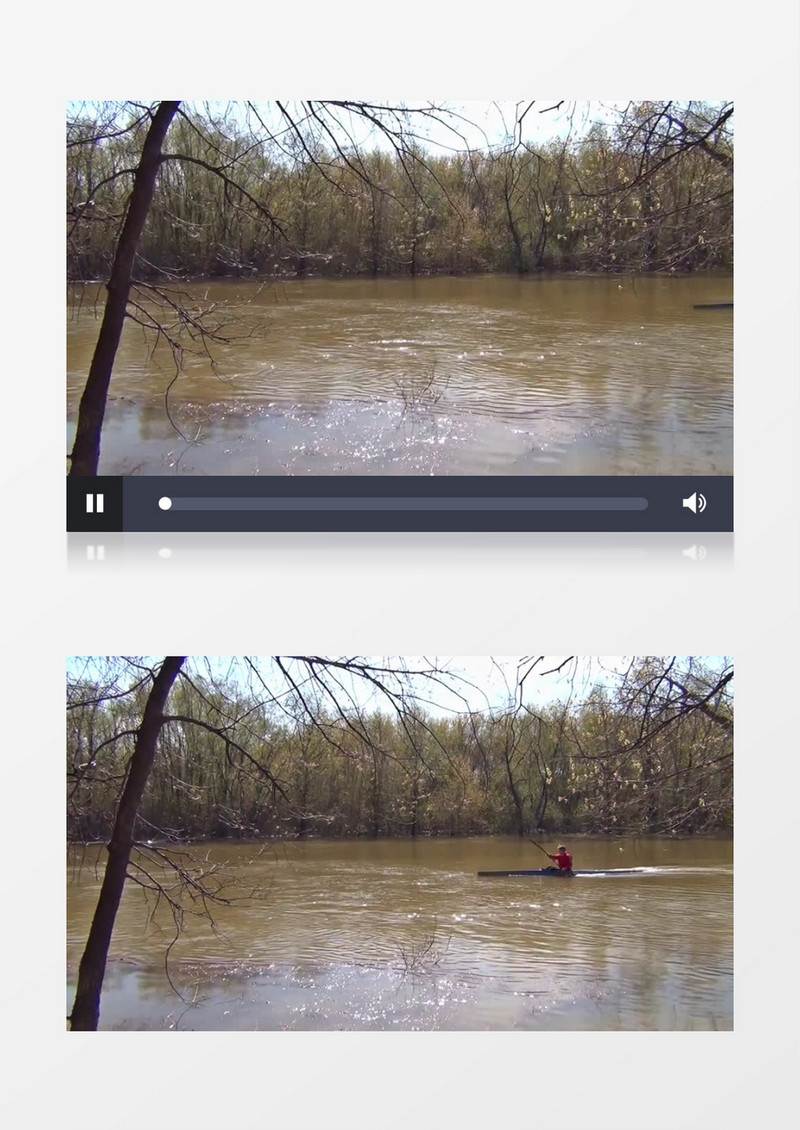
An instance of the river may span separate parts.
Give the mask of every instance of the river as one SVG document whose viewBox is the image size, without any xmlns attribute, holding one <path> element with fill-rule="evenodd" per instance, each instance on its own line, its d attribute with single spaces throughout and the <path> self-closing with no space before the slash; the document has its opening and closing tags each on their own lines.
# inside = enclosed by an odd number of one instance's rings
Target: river
<svg viewBox="0 0 800 1130">
<path fill-rule="evenodd" d="M 179 375 L 171 348 L 129 321 L 117 356 L 103 434 L 101 474 L 275 475 L 356 474 L 607 475 L 732 473 L 733 325 L 732 310 L 695 310 L 695 304 L 731 301 L 730 276 L 527 277 L 489 275 L 406 279 L 312 279 L 267 283 L 232 281 L 172 284 L 172 296 L 225 340 L 202 342 L 192 328 L 178 335 L 175 311 L 159 317 L 184 351 Z M 102 288 L 89 284 L 71 293 L 67 326 L 68 446 L 102 316 Z"/>
<path fill-rule="evenodd" d="M 476 871 L 548 865 L 535 846 L 513 837 L 404 840 L 310 841 L 260 845 L 220 842 L 186 848 L 196 860 L 208 858 L 226 883 L 222 893 L 234 901 L 214 907 L 214 929 L 205 918 L 186 913 L 183 932 L 164 959 L 176 931 L 167 908 L 149 906 L 141 888 L 128 884 L 117 919 L 101 1004 L 100 1028 L 188 1030 L 380 1029 L 385 1030 L 731 1030 L 733 991 L 733 890 L 732 839 L 578 838 L 568 841 L 579 869 L 654 867 L 645 874 L 613 877 L 478 879 Z M 105 851 L 94 846 L 70 851 L 68 862 L 68 1009 L 71 1005 L 75 974 L 98 895 Z"/>
</svg>

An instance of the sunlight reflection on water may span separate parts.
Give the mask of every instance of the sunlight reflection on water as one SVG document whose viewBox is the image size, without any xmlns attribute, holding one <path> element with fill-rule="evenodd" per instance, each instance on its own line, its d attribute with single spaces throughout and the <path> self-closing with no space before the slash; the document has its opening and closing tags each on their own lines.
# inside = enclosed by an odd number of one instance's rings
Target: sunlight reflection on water
<svg viewBox="0 0 800 1130">
<path fill-rule="evenodd" d="M 618 841 L 610 853 L 606 841 L 580 841 L 581 860 L 587 867 L 619 865 L 619 846 L 624 844 L 628 863 L 658 868 L 649 874 L 595 880 L 523 879 L 478 880 L 474 872 L 483 865 L 522 865 L 527 854 L 518 841 L 495 837 L 478 840 L 291 843 L 254 862 L 252 845 L 213 844 L 211 853 L 236 873 L 244 867 L 242 884 L 265 886 L 266 899 L 219 909 L 217 932 L 194 920 L 171 952 L 173 979 L 206 1000 L 186 1018 L 193 1026 L 290 1027 L 287 1010 L 303 1007 L 308 1027 L 543 1027 L 542 1012 L 525 1004 L 532 996 L 547 1004 L 548 1025 L 596 1028 L 730 1027 L 732 1022 L 732 873 L 729 841 Z M 109 1027 L 134 1016 L 157 1028 L 175 1004 L 163 971 L 166 922 L 147 925 L 138 891 L 128 891 L 122 903 L 114 938 L 106 1004 Z M 97 894 L 99 877 L 86 865 L 69 883 L 69 959 L 75 967 Z M 235 983 L 239 1004 L 223 1023 L 216 1005 Z"/>
<path fill-rule="evenodd" d="M 140 334 L 126 331 L 115 368 L 103 454 L 105 471 L 131 473 L 353 474 L 732 473 L 732 318 L 692 311 L 692 305 L 729 290 L 730 279 L 648 277 L 619 283 L 605 278 L 516 279 L 499 275 L 462 278 L 308 281 L 282 284 L 277 300 L 268 290 L 242 308 L 243 330 L 235 344 L 215 346 L 215 369 L 206 358 L 187 356 L 186 369 L 169 393 L 173 414 L 185 435 L 200 433 L 203 442 L 181 463 L 167 457 L 179 442 L 164 413 L 164 389 L 175 374 L 171 356 L 149 354 Z M 68 322 L 68 404 L 72 424 L 96 337 L 97 320 L 89 307 Z M 203 283 L 202 292 L 223 305 L 245 301 L 257 284 Z M 315 435 L 302 447 L 311 420 L 328 433 L 324 443 Z M 220 450 L 238 425 L 235 447 Z"/>
</svg>

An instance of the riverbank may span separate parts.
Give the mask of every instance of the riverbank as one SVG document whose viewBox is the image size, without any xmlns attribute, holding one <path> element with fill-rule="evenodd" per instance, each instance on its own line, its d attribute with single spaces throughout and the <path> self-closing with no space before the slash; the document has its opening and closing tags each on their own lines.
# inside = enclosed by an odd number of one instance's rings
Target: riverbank
<svg viewBox="0 0 800 1130">
<path fill-rule="evenodd" d="M 172 287 L 185 284 L 252 282 L 257 284 L 299 281 L 410 280 L 432 278 L 463 278 L 490 277 L 545 281 L 549 279 L 643 279 L 650 278 L 679 280 L 689 278 L 714 279 L 728 282 L 732 286 L 733 275 L 732 266 L 705 268 L 678 267 L 661 270 L 638 270 L 622 265 L 613 265 L 604 270 L 569 268 L 517 272 L 504 269 L 491 269 L 484 266 L 471 269 L 453 269 L 444 267 L 418 270 L 413 274 L 407 271 L 382 271 L 377 274 L 368 270 L 318 271 L 285 270 L 273 272 L 245 269 L 238 271 L 185 273 L 154 269 L 136 273 L 143 280 L 161 280 L 164 286 Z M 94 286 L 105 288 L 107 278 L 71 276 L 68 272 L 67 287 Z"/>
<path fill-rule="evenodd" d="M 147 844 L 166 848 L 173 847 L 177 849 L 199 845 L 231 845 L 259 848 L 272 845 L 299 844 L 387 843 L 414 844 L 418 842 L 463 840 L 465 837 L 446 831 L 424 831 L 415 836 L 411 835 L 357 833 L 337 835 L 284 833 L 266 834 L 262 837 L 252 835 L 234 835 L 211 837 L 159 839 L 146 839 Z M 604 841 L 612 845 L 627 842 L 651 843 L 662 840 L 673 843 L 703 841 L 729 841 L 732 835 L 732 827 L 690 832 L 650 833 L 579 831 L 538 829 L 520 836 L 494 831 L 469 834 L 469 841 L 495 841 L 500 837 L 527 849 L 533 838 L 543 843 L 568 838 L 571 843 L 595 843 Z M 83 848 L 104 846 L 108 840 L 100 838 L 87 839 L 71 838 L 67 840 L 68 848 Z"/>
</svg>

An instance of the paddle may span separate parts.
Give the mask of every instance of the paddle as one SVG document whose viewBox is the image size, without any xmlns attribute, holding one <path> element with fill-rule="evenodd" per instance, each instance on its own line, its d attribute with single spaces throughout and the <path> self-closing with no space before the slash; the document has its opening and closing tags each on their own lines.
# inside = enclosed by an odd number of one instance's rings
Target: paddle
<svg viewBox="0 0 800 1130">
<path fill-rule="evenodd" d="M 529 838 L 529 842 L 530 842 L 546 855 L 551 861 L 552 866 L 552 859 L 550 855 L 541 845 Z"/>
</svg>

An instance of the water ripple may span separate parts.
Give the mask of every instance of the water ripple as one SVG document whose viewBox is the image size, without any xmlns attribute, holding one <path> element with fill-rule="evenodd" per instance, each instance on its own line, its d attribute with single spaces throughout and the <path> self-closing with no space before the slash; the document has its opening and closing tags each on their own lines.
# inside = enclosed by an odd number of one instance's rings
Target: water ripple
<svg viewBox="0 0 800 1130">
<path fill-rule="evenodd" d="M 186 369 L 169 394 L 175 413 L 202 422 L 206 444 L 224 442 L 213 412 L 221 408 L 244 419 L 254 412 L 290 413 L 304 411 L 325 419 L 334 450 L 348 449 L 351 423 L 337 407 L 401 410 L 426 425 L 445 417 L 460 420 L 462 451 L 444 450 L 432 467 L 418 436 L 403 437 L 403 472 L 417 466 L 426 473 L 535 472 L 538 463 L 555 463 L 563 473 L 731 472 L 732 338 L 730 318 L 689 317 L 693 301 L 706 297 L 708 280 L 640 280 L 636 294 L 610 290 L 605 279 L 565 279 L 520 287 L 518 281 L 494 277 L 487 280 L 420 280 L 412 286 L 385 279 L 374 284 L 286 284 L 268 301 L 263 297 L 239 311 L 243 331 L 234 343 L 214 345 L 215 369 L 201 356 L 186 356 Z M 113 430 L 115 414 L 135 405 L 140 428 L 144 412 L 154 435 L 173 436 L 163 412 L 163 389 L 175 373 L 171 356 L 160 352 L 151 358 L 139 335 L 126 331 L 114 375 L 111 422 L 113 443 L 123 442 Z M 96 319 L 87 311 L 69 322 L 69 403 L 73 415 L 97 332 Z M 248 436 L 241 450 L 228 450 L 224 464 L 229 473 L 245 470 L 239 462 L 264 446 L 264 435 Z M 324 467 L 302 457 L 293 460 L 292 473 L 336 470 L 326 458 Z M 369 470 L 356 447 L 344 470 Z M 391 474 L 392 455 L 375 459 L 374 471 Z M 510 427 L 529 438 L 529 445 L 507 441 Z M 277 459 L 261 454 L 275 474 Z"/>
</svg>

